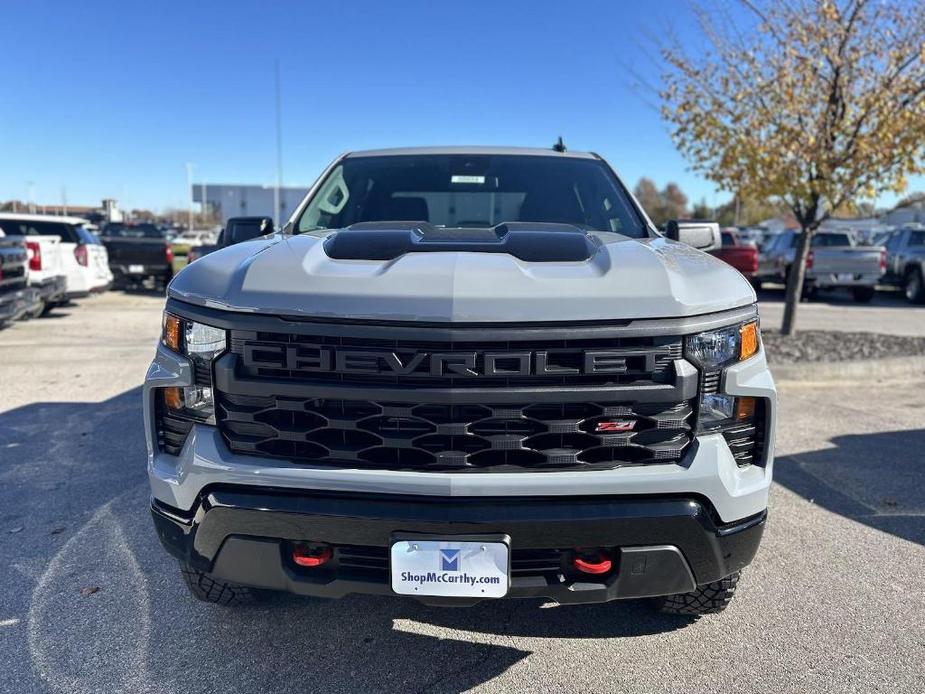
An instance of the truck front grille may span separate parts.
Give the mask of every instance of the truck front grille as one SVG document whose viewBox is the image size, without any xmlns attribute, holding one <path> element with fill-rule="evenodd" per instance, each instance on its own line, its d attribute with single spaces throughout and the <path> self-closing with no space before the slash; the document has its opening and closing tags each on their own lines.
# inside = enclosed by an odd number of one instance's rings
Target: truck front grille
<svg viewBox="0 0 925 694">
<path fill-rule="evenodd" d="M 314 464 L 371 469 L 434 471 L 508 471 L 559 469 L 594 469 L 679 461 L 691 441 L 693 418 L 690 403 L 547 403 L 514 405 L 470 404 L 420 404 L 377 401 L 219 394 L 217 404 L 220 429 L 230 449 L 238 453 L 277 457 Z"/>
<path fill-rule="evenodd" d="M 538 338 L 511 340 L 412 340 L 234 330 L 231 334 L 231 353 L 238 355 L 241 374 L 245 376 L 342 385 L 413 386 L 417 388 L 462 387 L 504 387 L 664 383 L 672 378 L 671 362 L 682 357 L 682 343 L 679 337 L 626 337 L 563 339 Z M 588 368 L 586 360 L 593 354 L 602 355 L 599 368 Z"/>
</svg>

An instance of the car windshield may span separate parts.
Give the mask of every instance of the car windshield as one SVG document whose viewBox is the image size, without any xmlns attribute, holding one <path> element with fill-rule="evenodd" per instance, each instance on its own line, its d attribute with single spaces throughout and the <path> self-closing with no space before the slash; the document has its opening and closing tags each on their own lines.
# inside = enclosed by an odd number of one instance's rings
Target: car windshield
<svg viewBox="0 0 925 694">
<path fill-rule="evenodd" d="M 116 225 L 109 225 L 104 232 L 102 236 L 112 238 L 166 238 L 166 233 L 155 225 L 151 224 L 141 224 L 132 226 Z"/>
<path fill-rule="evenodd" d="M 506 155 L 423 154 L 386 156 L 348 157 L 332 170 L 299 218 L 296 227 L 297 232 L 341 228 L 360 222 L 391 221 L 426 221 L 437 227 L 491 227 L 504 222 L 526 221 L 570 224 L 583 229 L 615 232 L 638 238 L 648 235 L 643 221 L 626 192 L 605 163 L 598 159 L 554 156 Z"/>
<path fill-rule="evenodd" d="M 811 247 L 827 247 L 848 246 L 852 245 L 850 239 L 847 234 L 841 233 L 827 232 L 813 235 L 811 242 Z M 794 234 L 791 240 L 791 247 L 796 248 L 800 238 L 799 234 Z"/>
<path fill-rule="evenodd" d="M 910 234 L 909 241 L 909 246 L 925 246 L 925 231 L 915 231 Z"/>
</svg>

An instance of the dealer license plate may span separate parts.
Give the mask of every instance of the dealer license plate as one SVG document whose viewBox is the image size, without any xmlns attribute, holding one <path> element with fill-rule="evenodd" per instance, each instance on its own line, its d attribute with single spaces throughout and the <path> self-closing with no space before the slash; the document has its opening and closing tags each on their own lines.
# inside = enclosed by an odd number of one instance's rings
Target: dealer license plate
<svg viewBox="0 0 925 694">
<path fill-rule="evenodd" d="M 854 275 L 850 273 L 838 273 L 836 276 L 836 280 L 839 282 L 849 282 L 854 280 Z"/>
<path fill-rule="evenodd" d="M 446 541 L 438 540 L 412 540 L 394 542 L 390 554 L 392 591 L 404 595 L 459 597 L 499 598 L 507 593 L 509 586 L 509 546 L 501 542 Z"/>
<path fill-rule="evenodd" d="M 143 265 L 129 265 L 128 268 L 129 273 L 135 274 L 139 274 L 143 273 L 145 269 Z"/>
</svg>

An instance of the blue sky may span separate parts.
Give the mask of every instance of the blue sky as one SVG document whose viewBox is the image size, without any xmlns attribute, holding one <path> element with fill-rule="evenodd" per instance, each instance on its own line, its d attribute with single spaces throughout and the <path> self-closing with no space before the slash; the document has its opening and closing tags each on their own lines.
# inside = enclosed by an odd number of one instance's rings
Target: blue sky
<svg viewBox="0 0 925 694">
<path fill-rule="evenodd" d="M 58 2 L 11 0 L 3 6 L 4 41 L 0 50 L 0 200 L 27 198 L 31 180 L 38 203 L 60 203 L 64 186 L 71 204 L 94 204 L 104 197 L 117 197 L 124 207 L 186 207 L 186 162 L 194 162 L 196 181 L 273 184 L 275 176 L 273 61 L 281 61 L 285 185 L 309 185 L 329 160 L 346 149 L 427 144 L 501 144 L 549 146 L 561 133 L 570 149 L 591 149 L 607 157 L 631 186 L 644 174 L 661 186 L 675 180 L 691 199 L 717 204 L 729 197 L 690 172 L 672 144 L 647 91 L 635 85 L 627 67 L 652 75 L 651 41 L 670 24 L 686 39 L 689 16 L 684 1 L 616 2 L 337 2 Z"/>
</svg>

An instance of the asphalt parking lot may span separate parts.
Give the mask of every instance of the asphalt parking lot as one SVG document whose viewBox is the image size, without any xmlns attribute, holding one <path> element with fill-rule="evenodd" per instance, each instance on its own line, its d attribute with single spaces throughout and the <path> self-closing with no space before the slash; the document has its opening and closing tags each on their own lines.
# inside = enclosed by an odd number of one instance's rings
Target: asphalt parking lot
<svg viewBox="0 0 925 694">
<path fill-rule="evenodd" d="M 880 289 L 869 304 L 856 303 L 847 291 L 821 292 L 811 301 L 801 303 L 797 313 L 797 328 L 805 330 L 863 331 L 894 335 L 913 336 L 925 336 L 925 306 L 909 304 L 900 292 Z M 784 309 L 784 286 L 769 285 L 767 289 L 759 293 L 760 308 L 763 326 L 775 329 L 780 327 Z"/>
<path fill-rule="evenodd" d="M 564 608 L 535 601 L 505 601 L 464 609 L 426 607 L 409 600 L 354 597 L 335 602 L 280 596 L 259 607 L 233 610 L 197 603 L 186 594 L 174 562 L 160 548 L 149 519 L 139 388 L 158 333 L 162 298 L 109 292 L 47 319 L 18 324 L 0 334 L 0 662 L 0 692 L 160 692 L 435 691 L 806 692 L 925 692 L 925 465 L 925 381 L 847 383 L 826 387 L 783 383 L 770 521 L 761 550 L 728 611 L 696 621 L 655 615 L 641 601 Z M 925 310 L 902 313 L 922 321 Z"/>
</svg>

